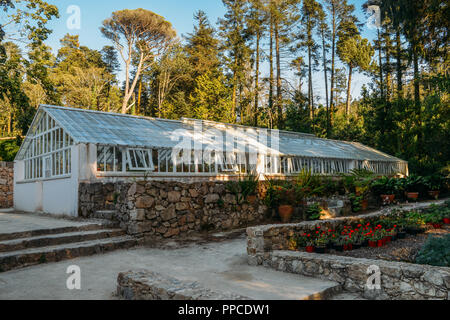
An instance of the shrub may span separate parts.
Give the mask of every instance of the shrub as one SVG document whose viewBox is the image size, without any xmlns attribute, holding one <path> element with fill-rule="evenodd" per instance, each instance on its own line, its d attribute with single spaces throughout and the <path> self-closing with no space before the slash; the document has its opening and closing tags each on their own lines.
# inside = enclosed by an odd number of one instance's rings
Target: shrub
<svg viewBox="0 0 450 320">
<path fill-rule="evenodd" d="M 421 264 L 425 264 L 435 266 L 446 267 L 450 267 L 450 235 L 447 235 L 443 237 L 430 237 L 427 241 L 424 246 L 419 253 L 416 259 L 416 263 Z"/>
<path fill-rule="evenodd" d="M 307 219 L 312 221 L 315 220 L 319 220 L 322 215 L 322 210 L 318 204 L 313 204 L 309 206 L 308 206 L 306 210 L 306 213 Z"/>
</svg>

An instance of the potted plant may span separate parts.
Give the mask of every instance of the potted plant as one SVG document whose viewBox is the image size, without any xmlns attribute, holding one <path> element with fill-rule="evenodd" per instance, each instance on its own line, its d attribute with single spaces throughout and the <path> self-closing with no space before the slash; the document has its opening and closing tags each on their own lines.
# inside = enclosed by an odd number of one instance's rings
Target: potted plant
<svg viewBox="0 0 450 320">
<path fill-rule="evenodd" d="M 439 198 L 440 190 L 442 189 L 444 182 L 444 178 L 440 175 L 435 175 L 424 178 L 424 183 L 428 190 L 428 193 L 431 198 L 436 200 Z"/>
<path fill-rule="evenodd" d="M 343 252 L 344 244 L 344 238 L 341 236 L 337 237 L 335 237 L 333 241 L 333 249 L 339 252 Z"/>
<path fill-rule="evenodd" d="M 343 239 L 343 250 L 345 251 L 349 251 L 353 250 L 353 239 L 351 234 L 346 236 Z"/>
<path fill-rule="evenodd" d="M 381 197 L 383 205 L 388 205 L 393 203 L 395 199 L 395 196 L 398 190 L 398 183 L 397 179 L 393 178 L 385 177 L 381 178 L 373 181 L 371 185 L 372 190 Z"/>
<path fill-rule="evenodd" d="M 326 233 L 324 232 L 318 236 L 315 240 L 315 252 L 321 254 L 323 254 L 327 252 L 327 247 L 328 241 L 329 241 Z"/>
<path fill-rule="evenodd" d="M 302 239 L 302 244 L 303 242 L 305 244 L 305 248 L 306 252 L 310 253 L 314 253 L 315 249 L 315 241 L 311 234 L 304 233 Z"/>
<path fill-rule="evenodd" d="M 423 178 L 419 176 L 412 175 L 402 180 L 403 184 L 403 188 L 405 192 L 406 198 L 409 200 L 416 201 L 419 197 L 419 189 L 422 184 L 423 186 Z"/>
<path fill-rule="evenodd" d="M 292 215 L 294 211 L 295 195 L 294 191 L 290 188 L 283 187 L 279 185 L 277 189 L 279 202 L 278 212 L 282 222 L 284 223 L 288 223 L 291 219 Z"/>
<path fill-rule="evenodd" d="M 450 208 L 447 208 L 443 210 L 442 215 L 443 223 L 446 224 L 450 224 Z"/>
</svg>

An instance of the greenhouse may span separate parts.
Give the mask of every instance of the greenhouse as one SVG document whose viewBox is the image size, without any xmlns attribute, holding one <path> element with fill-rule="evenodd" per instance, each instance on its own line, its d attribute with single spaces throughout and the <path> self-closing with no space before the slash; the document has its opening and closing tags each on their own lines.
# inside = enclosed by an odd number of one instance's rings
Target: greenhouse
<svg viewBox="0 0 450 320">
<path fill-rule="evenodd" d="M 295 175 L 305 169 L 320 175 L 336 175 L 349 172 L 354 169 L 367 169 L 381 175 L 408 175 L 408 163 L 404 161 L 358 143 L 321 139 L 313 135 L 188 119 L 176 121 L 53 106 L 41 105 L 15 160 L 15 207 L 19 210 L 76 215 L 78 200 L 78 186 L 80 182 L 102 182 L 141 178 L 150 179 L 216 179 L 225 180 L 245 174 L 258 174 L 261 180 L 271 176 L 286 176 Z"/>
</svg>

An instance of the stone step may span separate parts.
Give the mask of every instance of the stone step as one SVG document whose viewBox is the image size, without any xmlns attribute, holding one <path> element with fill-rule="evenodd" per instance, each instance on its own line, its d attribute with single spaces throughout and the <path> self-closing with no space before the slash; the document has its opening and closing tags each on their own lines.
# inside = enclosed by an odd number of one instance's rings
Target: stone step
<svg viewBox="0 0 450 320">
<path fill-rule="evenodd" d="M 114 220 L 116 212 L 117 211 L 111 210 L 98 210 L 100 211 L 95 211 L 91 216 L 91 218 L 95 219 L 99 219 L 112 220 L 110 221 Z"/>
<path fill-rule="evenodd" d="M 70 243 L 94 240 L 116 237 L 125 235 L 125 231 L 118 229 L 100 229 L 100 230 L 72 232 L 68 233 L 61 233 L 53 235 L 47 235 L 27 238 L 13 239 L 15 240 L 0 241 L 0 252 L 8 252 L 40 247 L 52 246 Z"/>
<path fill-rule="evenodd" d="M 251 277 L 230 273 L 225 277 L 226 281 L 222 281 L 219 274 L 210 275 L 206 272 L 205 277 L 187 281 L 161 273 L 143 269 L 119 273 L 117 284 L 117 295 L 120 299 L 131 300 L 328 300 L 342 292 L 342 286 L 335 282 L 295 275 L 295 276 L 281 272 L 277 272 L 261 267 L 243 267 L 246 271 L 250 272 Z"/>
<path fill-rule="evenodd" d="M 78 226 L 71 226 L 55 228 L 48 228 L 29 230 L 20 232 L 8 233 L 0 233 L 0 241 L 5 241 L 18 239 L 35 237 L 49 235 L 54 235 L 58 234 L 78 232 L 100 230 L 112 228 L 116 225 L 109 222 L 101 221 L 94 223 Z"/>
<path fill-rule="evenodd" d="M 10 270 L 23 268 L 29 266 L 51 262 L 56 262 L 75 258 L 83 256 L 87 256 L 104 253 L 120 249 L 127 249 L 138 244 L 137 240 L 135 238 L 128 236 L 119 237 L 97 240 L 86 241 L 47 247 L 28 249 L 4 253 L 0 253 L 0 272 L 5 272 Z"/>
</svg>

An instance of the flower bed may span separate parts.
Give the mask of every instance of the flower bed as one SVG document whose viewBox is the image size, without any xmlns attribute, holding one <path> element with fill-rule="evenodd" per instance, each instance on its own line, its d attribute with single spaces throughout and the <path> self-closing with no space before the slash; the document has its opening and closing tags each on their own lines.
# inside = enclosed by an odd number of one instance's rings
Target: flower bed
<svg viewBox="0 0 450 320">
<path fill-rule="evenodd" d="M 377 219 L 371 219 L 356 221 L 350 224 L 345 224 L 339 225 L 335 228 L 325 228 L 319 225 L 313 231 L 298 233 L 291 236 L 289 250 L 304 250 L 310 253 L 342 252 L 356 250 L 362 248 L 378 248 L 383 247 L 399 239 L 405 239 L 406 235 L 416 236 L 423 233 L 428 229 L 441 229 L 443 224 L 446 224 L 450 215 L 450 203 L 448 202 L 440 206 L 432 206 L 421 211 L 416 210 L 406 211 L 394 211 L 388 216 L 380 217 Z"/>
</svg>

